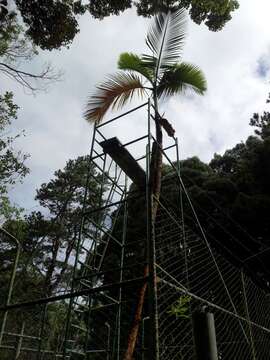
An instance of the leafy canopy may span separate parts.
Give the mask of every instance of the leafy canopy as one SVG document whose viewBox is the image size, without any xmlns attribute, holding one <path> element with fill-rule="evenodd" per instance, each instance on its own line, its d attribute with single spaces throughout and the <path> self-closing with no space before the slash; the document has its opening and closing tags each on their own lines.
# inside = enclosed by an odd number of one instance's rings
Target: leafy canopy
<svg viewBox="0 0 270 360">
<path fill-rule="evenodd" d="M 6 6 L 2 6 L 6 1 L 0 1 L 0 28 L 3 27 L 5 21 L 10 15 L 20 17 L 24 23 L 26 35 L 37 45 L 41 48 L 47 50 L 58 49 L 64 46 L 69 46 L 79 31 L 78 17 L 87 12 L 93 17 L 101 20 L 105 17 L 113 15 L 119 15 L 126 10 L 132 7 L 137 8 L 137 14 L 145 17 L 149 17 L 161 12 L 165 12 L 177 10 L 183 8 L 187 9 L 192 20 L 198 24 L 204 23 L 211 31 L 218 31 L 222 29 L 227 22 L 231 20 L 232 14 L 240 6 L 237 0 L 150 0 L 45 0 L 40 1 L 32 0 L 14 0 L 14 10 L 12 14 L 8 12 Z"/>
<path fill-rule="evenodd" d="M 16 0 L 17 9 L 19 10 L 24 22 L 28 28 L 26 31 L 26 35 L 30 37 L 36 45 L 40 46 L 40 48 L 49 50 L 56 49 L 62 46 L 66 46 L 71 43 L 76 34 L 79 30 L 77 21 L 74 15 L 74 9 L 71 1 L 47 0 L 38 1 L 32 0 Z"/>
<path fill-rule="evenodd" d="M 213 31 L 217 31 L 222 30 L 226 23 L 231 20 L 233 12 L 239 8 L 239 2 L 236 0 L 202 0 L 198 1 L 194 0 L 160 0 L 156 1 L 150 0 L 142 0 L 137 3 L 137 10 L 139 15 L 146 16 L 150 16 L 158 12 L 162 11 L 166 11 L 169 9 L 178 9 L 182 7 L 186 8 L 189 12 L 190 17 L 195 23 L 199 25 L 203 23 L 207 26 L 209 30 Z"/>
</svg>

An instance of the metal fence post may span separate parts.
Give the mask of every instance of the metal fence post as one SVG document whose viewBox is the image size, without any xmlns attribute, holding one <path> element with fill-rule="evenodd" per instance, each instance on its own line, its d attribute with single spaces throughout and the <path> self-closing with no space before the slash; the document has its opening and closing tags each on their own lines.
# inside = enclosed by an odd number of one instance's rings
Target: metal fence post
<svg viewBox="0 0 270 360">
<path fill-rule="evenodd" d="M 16 274 L 18 264 L 21 250 L 21 246 L 19 240 L 9 233 L 9 232 L 2 228 L 0 228 L 0 232 L 2 232 L 9 237 L 9 238 L 12 242 L 16 244 L 16 253 L 11 276 L 9 284 L 8 292 L 6 301 L 6 305 L 9 305 L 11 300 Z M 5 311 L 3 317 L 0 333 L 0 345 L 2 344 L 6 323 L 7 321 L 8 311 Z"/>
<path fill-rule="evenodd" d="M 20 355 L 22 346 L 23 338 L 24 334 L 25 322 L 23 322 L 22 325 L 21 332 L 19 336 L 17 347 L 16 346 L 15 360 L 18 360 Z"/>
<path fill-rule="evenodd" d="M 214 314 L 207 311 L 201 311 L 194 312 L 192 317 L 193 323 L 193 327 L 194 339 L 196 351 L 196 360 L 218 360 L 218 355 L 216 339 L 215 325 L 214 320 Z"/>
<path fill-rule="evenodd" d="M 250 342 L 252 353 L 252 359 L 255 360 L 256 360 L 256 353 L 254 343 L 252 328 L 250 318 L 248 306 L 248 305 L 245 282 L 243 270 L 241 270 L 241 279 L 243 291 L 244 302 L 245 310 L 248 322 L 249 331 L 250 335 Z"/>
</svg>

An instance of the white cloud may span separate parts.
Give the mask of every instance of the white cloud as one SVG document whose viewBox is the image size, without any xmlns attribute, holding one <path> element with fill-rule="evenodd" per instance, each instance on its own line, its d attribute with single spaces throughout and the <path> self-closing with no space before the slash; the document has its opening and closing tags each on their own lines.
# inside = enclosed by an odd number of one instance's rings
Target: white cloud
<svg viewBox="0 0 270 360">
<path fill-rule="evenodd" d="M 202 160 L 209 161 L 214 152 L 221 152 L 247 137 L 252 131 L 248 124 L 252 113 L 264 109 L 269 84 L 257 72 L 259 59 L 268 52 L 270 41 L 270 30 L 268 23 L 270 4 L 268 0 L 261 0 L 260 4 L 252 0 L 241 0 L 239 9 L 222 32 L 214 33 L 210 32 L 204 27 L 190 23 L 189 34 L 184 53 L 184 60 L 195 63 L 203 69 L 208 80 L 208 94 L 203 97 L 180 97 L 172 99 L 161 107 L 166 111 L 166 117 L 174 123 L 181 145 L 181 153 L 183 157 L 198 155 Z M 115 71 L 118 55 L 124 51 L 145 52 L 144 38 L 149 21 L 138 17 L 131 10 L 118 17 L 111 17 L 102 21 L 95 20 L 85 15 L 80 22 L 81 32 L 69 49 L 41 54 L 31 66 L 35 68 L 43 62 L 52 59 L 54 66 L 65 70 L 65 80 L 53 86 L 50 92 L 33 97 L 25 95 L 21 89 L 16 88 L 16 101 L 22 108 L 15 126 L 17 130 L 25 128 L 28 136 L 20 141 L 20 147 L 32 155 L 29 163 L 32 173 L 25 181 L 24 185 L 17 188 L 12 197 L 23 206 L 32 206 L 34 191 L 42 182 L 49 180 L 56 169 L 63 167 L 67 160 L 81 154 L 86 154 L 90 146 L 91 129 L 82 118 L 82 113 L 87 96 L 97 82 L 101 81 L 105 75 Z M 111 128 L 110 135 L 117 135 L 124 142 L 134 136 L 140 136 L 144 131 L 147 116 L 141 111 Z M 9 87 L 15 89 L 15 84 L 5 81 L 2 89 Z"/>
</svg>

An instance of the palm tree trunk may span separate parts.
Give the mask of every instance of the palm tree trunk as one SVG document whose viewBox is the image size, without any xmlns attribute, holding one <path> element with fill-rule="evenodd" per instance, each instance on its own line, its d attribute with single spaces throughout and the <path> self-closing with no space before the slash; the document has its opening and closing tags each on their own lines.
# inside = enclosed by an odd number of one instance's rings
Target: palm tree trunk
<svg viewBox="0 0 270 360">
<path fill-rule="evenodd" d="M 129 333 L 128 340 L 128 344 L 126 352 L 124 356 L 124 360 L 132 360 L 138 335 L 139 327 L 141 322 L 142 316 L 143 307 L 144 303 L 145 295 L 147 288 L 147 282 L 144 282 L 144 283 L 140 289 L 138 295 L 138 300 L 134 317 L 132 327 Z M 147 264 L 144 269 L 144 277 L 147 277 L 149 273 L 149 267 Z"/>
<path fill-rule="evenodd" d="M 150 191 L 152 192 L 153 196 L 152 220 L 154 224 L 155 222 L 156 216 L 158 208 L 158 203 L 160 196 L 161 186 L 162 164 L 162 150 L 163 142 L 162 129 L 159 120 L 159 116 L 157 113 L 155 118 L 156 134 L 156 142 L 153 143 L 152 150 L 152 157 L 150 167 Z"/>
<path fill-rule="evenodd" d="M 163 140 L 161 124 L 160 125 L 156 102 L 155 100 L 155 105 L 156 110 L 155 115 L 156 139 L 152 146 L 152 153 L 150 167 L 150 172 L 149 189 L 153 198 L 151 213 L 152 218 L 151 221 L 154 226 L 156 218 L 158 207 L 158 201 L 160 196 L 161 186 L 162 164 L 162 150 Z M 138 299 L 135 313 L 132 327 L 128 337 L 128 343 L 126 352 L 124 356 L 124 360 L 132 360 L 135 348 L 139 330 L 139 328 L 142 318 L 143 307 L 147 288 L 147 282 L 145 282 L 140 289 L 138 293 Z M 148 277 L 149 273 L 149 263 L 144 268 L 144 277 Z M 145 258 L 147 254 L 147 251 L 145 251 Z"/>
</svg>

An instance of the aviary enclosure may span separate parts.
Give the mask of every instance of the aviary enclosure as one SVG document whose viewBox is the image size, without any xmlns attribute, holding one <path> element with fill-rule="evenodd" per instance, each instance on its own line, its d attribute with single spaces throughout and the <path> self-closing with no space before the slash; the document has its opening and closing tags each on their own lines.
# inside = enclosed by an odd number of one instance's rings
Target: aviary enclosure
<svg viewBox="0 0 270 360">
<path fill-rule="evenodd" d="M 150 101 L 94 128 L 90 156 L 89 173 L 86 179 L 85 193 L 90 190 L 87 185 L 92 175 L 90 169 L 94 166 L 98 175 L 91 179 L 97 181 L 100 192 L 99 207 L 90 211 L 82 207 L 77 236 L 72 252 L 72 276 L 49 298 L 19 299 L 16 295 L 22 250 L 18 241 L 12 235 L 1 229 L 1 245 L 13 249 L 13 265 L 8 277 L 7 297 L 1 305 L 0 360 L 15 359 L 23 360 L 93 359 L 120 360 L 124 358 L 130 331 L 134 324 L 134 316 L 141 287 L 146 285 L 146 293 L 133 355 L 133 359 L 188 360 L 197 358 L 194 341 L 198 330 L 194 329 L 194 314 L 200 312 L 214 314 L 217 351 L 215 359 L 242 360 L 268 359 L 270 344 L 270 307 L 269 295 L 264 287 L 260 275 L 249 276 L 249 262 L 257 256 L 246 256 L 246 261 L 239 263 L 233 260 L 233 253 L 216 239 L 208 237 L 201 226 L 196 210 L 182 181 L 177 138 L 173 139 L 170 145 L 162 150 L 166 170 L 163 175 L 161 195 L 155 225 L 151 224 L 151 190 L 149 186 L 149 168 L 151 146 L 155 139 L 151 132 L 153 106 Z M 145 115 L 145 130 L 141 137 L 122 144 L 121 139 L 112 136 L 115 124 L 131 116 L 136 117 L 139 112 Z M 149 267 L 149 274 L 145 277 L 144 270 L 146 263 Z"/>
</svg>

